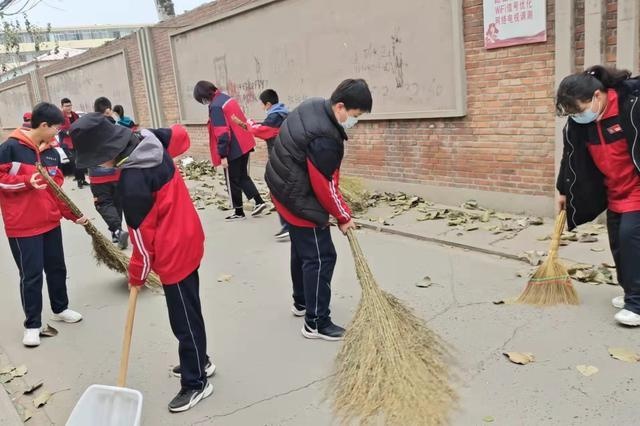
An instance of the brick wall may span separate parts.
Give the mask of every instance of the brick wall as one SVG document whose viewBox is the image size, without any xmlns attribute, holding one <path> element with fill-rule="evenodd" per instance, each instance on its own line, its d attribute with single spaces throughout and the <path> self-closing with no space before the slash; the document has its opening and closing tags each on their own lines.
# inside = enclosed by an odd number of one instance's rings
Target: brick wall
<svg viewBox="0 0 640 426">
<path fill-rule="evenodd" d="M 347 146 L 346 173 L 374 179 L 527 195 L 552 196 L 554 179 L 554 9 L 555 1 L 547 0 L 548 42 L 491 50 L 484 49 L 482 0 L 463 0 L 465 64 L 467 79 L 467 117 L 443 119 L 394 120 L 362 121 L 353 131 Z M 179 29 L 209 20 L 214 16 L 255 1 L 251 0 L 219 0 L 151 28 L 151 39 L 156 60 L 160 97 L 165 123 L 179 122 L 179 114 L 169 34 Z M 39 71 L 39 82 L 42 95 L 47 97 L 42 75 L 119 50 L 126 51 L 132 85 L 135 115 L 144 126 L 151 121 L 136 37 L 132 35 Z M 606 57 L 609 64 L 615 63 L 617 0 L 608 0 L 606 20 Z M 583 69 L 584 47 L 584 0 L 576 0 L 576 69 Z M 191 155 L 208 159 L 208 139 L 205 127 L 189 125 L 192 141 Z M 263 164 L 265 157 L 264 143 L 259 143 L 255 162 Z"/>
<path fill-rule="evenodd" d="M 468 115 L 458 119 L 380 121 L 361 124 L 348 144 L 347 171 L 352 174 L 386 180 L 534 195 L 549 195 L 553 193 L 554 156 L 553 86 L 554 76 L 554 3 L 548 0 L 548 42 L 488 51 L 484 49 L 482 0 L 464 0 L 464 39 L 466 58 Z"/>
<path fill-rule="evenodd" d="M 59 99 L 50 99 L 45 83 L 44 76 L 59 71 L 86 63 L 98 58 L 117 52 L 124 51 L 125 56 L 125 60 L 128 65 L 129 78 L 132 91 L 132 99 L 134 111 L 134 115 L 139 122 L 144 123 L 150 122 L 150 115 L 142 68 L 141 58 L 136 36 L 137 35 L 133 34 L 123 38 L 112 41 L 98 48 L 92 49 L 83 54 L 57 62 L 47 67 L 38 70 L 38 82 L 42 99 L 58 105 Z"/>
<path fill-rule="evenodd" d="M 468 115 L 459 119 L 372 121 L 364 121 L 356 127 L 348 144 L 345 166 L 347 173 L 374 179 L 536 195 L 549 195 L 553 193 L 554 171 L 554 152 L 553 89 L 554 55 L 553 2 L 548 2 L 548 42 L 488 51 L 483 45 L 483 13 L 481 0 L 464 0 L 464 31 L 466 58 Z M 173 70 L 169 62 L 159 58 L 169 57 L 168 35 L 163 30 L 153 35 L 157 50 L 166 119 L 170 122 L 177 120 L 178 116 Z M 192 155 L 208 157 L 208 144 L 205 130 L 198 126 L 190 126 L 193 143 Z M 250 2 L 246 0 L 203 6 L 201 15 L 220 12 Z M 263 163 L 265 156 L 264 144 L 259 144 L 255 162 Z M 184 18 L 169 22 L 174 27 L 194 21 Z"/>
</svg>

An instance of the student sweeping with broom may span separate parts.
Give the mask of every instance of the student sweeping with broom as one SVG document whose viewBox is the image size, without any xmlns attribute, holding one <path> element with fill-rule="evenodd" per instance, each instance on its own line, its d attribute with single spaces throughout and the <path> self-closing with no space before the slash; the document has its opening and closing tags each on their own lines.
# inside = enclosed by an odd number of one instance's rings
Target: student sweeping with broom
<svg viewBox="0 0 640 426">
<path fill-rule="evenodd" d="M 145 129 L 138 133 L 122 126 L 114 126 L 101 113 L 92 113 L 82 117 L 72 127 L 71 132 L 77 151 L 77 163 L 84 167 L 117 167 L 121 170 L 119 188 L 124 215 L 131 234 L 134 249 L 129 268 L 130 286 L 142 286 L 151 270 L 157 272 L 163 285 L 171 328 L 179 342 L 180 365 L 173 372 L 181 377 L 181 390 L 168 405 L 169 411 L 178 412 L 190 409 L 214 391 L 207 379 L 216 369 L 207 356 L 205 327 L 201 309 L 198 271 L 204 251 L 204 234 L 201 223 L 181 175 L 176 169 L 170 154 L 178 155 L 189 147 L 183 127 L 152 131 Z M 182 149 L 175 151 L 175 138 L 182 138 Z"/>
<path fill-rule="evenodd" d="M 594 65 L 586 71 L 568 76 L 561 83 L 557 91 L 556 104 L 557 113 L 562 116 L 569 116 L 564 131 L 564 151 L 556 187 L 560 193 L 559 208 L 566 209 L 569 229 L 592 220 L 607 209 L 607 223 L 611 249 L 624 295 L 613 299 L 611 304 L 620 310 L 615 316 L 616 321 L 627 326 L 640 326 L 640 263 L 637 258 L 640 251 L 640 112 L 640 80 L 636 78 L 631 79 L 629 72 Z"/>
<path fill-rule="evenodd" d="M 346 330 L 332 322 L 330 316 L 331 282 L 337 256 L 330 234 L 329 216 L 335 217 L 343 234 L 355 227 L 350 211 L 339 190 L 340 167 L 344 153 L 344 143 L 348 138 L 345 130 L 355 125 L 360 115 L 372 110 L 372 97 L 367 83 L 361 79 L 350 79 L 342 82 L 333 93 L 330 99 L 314 98 L 306 100 L 291 113 L 283 124 L 270 152 L 265 178 L 271 192 L 273 202 L 278 212 L 289 225 L 291 244 L 291 273 L 293 284 L 293 306 L 292 311 L 295 316 L 306 316 L 302 331 L 303 336 L 310 339 L 341 340 Z"/>
</svg>

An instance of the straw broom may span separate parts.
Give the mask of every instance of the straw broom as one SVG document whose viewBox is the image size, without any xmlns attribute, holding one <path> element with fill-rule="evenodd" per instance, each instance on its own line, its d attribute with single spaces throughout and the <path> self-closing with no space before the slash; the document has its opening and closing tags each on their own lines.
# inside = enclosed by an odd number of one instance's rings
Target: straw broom
<svg viewBox="0 0 640 426">
<path fill-rule="evenodd" d="M 120 250 L 109 240 L 89 221 L 83 228 L 92 239 L 92 243 L 94 252 L 94 256 L 99 264 L 103 264 L 112 270 L 127 275 L 130 258 Z M 74 215 L 79 217 L 83 216 L 81 211 L 56 183 L 50 176 L 46 169 L 39 163 L 36 166 L 38 171 L 43 177 L 58 199 L 67 205 Z M 159 278 L 153 273 L 148 276 L 147 283 L 153 286 L 161 286 Z"/>
<path fill-rule="evenodd" d="M 386 425 L 442 425 L 447 423 L 448 413 L 456 398 L 453 390 L 448 383 L 450 376 L 448 367 L 445 363 L 448 353 L 440 338 L 394 296 L 382 290 L 376 283 L 354 233 L 350 230 L 347 234 L 356 265 L 356 271 L 362 290 L 362 297 L 353 321 L 348 328 L 343 345 L 336 359 L 336 372 L 331 384 L 334 410 L 338 418 L 346 424 L 357 422 L 361 424 L 378 423 L 382 419 Z"/>
<path fill-rule="evenodd" d="M 558 260 L 558 250 L 560 243 L 566 220 L 566 213 L 563 209 L 557 217 L 548 255 L 543 264 L 539 267 L 530 280 L 521 295 L 516 299 L 516 303 L 530 304 L 544 306 L 559 304 L 570 304 L 575 305 L 579 304 L 579 299 L 567 270 Z"/>
</svg>

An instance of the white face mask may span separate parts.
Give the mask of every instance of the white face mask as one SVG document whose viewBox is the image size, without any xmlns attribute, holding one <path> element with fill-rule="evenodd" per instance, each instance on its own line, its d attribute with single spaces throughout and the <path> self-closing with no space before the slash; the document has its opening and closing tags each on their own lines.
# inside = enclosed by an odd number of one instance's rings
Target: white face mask
<svg viewBox="0 0 640 426">
<path fill-rule="evenodd" d="M 353 127 L 357 124 L 358 120 L 358 118 L 352 116 L 348 116 L 347 120 L 341 124 L 345 129 L 349 129 Z"/>
</svg>

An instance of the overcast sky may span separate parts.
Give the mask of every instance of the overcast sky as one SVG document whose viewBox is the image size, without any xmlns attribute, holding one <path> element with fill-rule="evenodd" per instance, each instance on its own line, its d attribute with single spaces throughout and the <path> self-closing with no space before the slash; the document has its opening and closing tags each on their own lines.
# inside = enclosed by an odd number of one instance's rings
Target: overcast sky
<svg viewBox="0 0 640 426">
<path fill-rule="evenodd" d="M 154 0 L 41 0 L 33 9 L 28 12 L 29 20 L 44 27 L 48 22 L 54 27 L 99 25 L 100 24 L 139 24 L 154 23 L 158 21 Z M 177 15 L 209 1 L 203 0 L 174 0 Z M 25 0 L 19 0 L 17 4 L 24 5 Z M 37 0 L 29 0 L 29 4 L 34 4 Z M 14 6 L 6 11 L 11 12 Z"/>
</svg>

